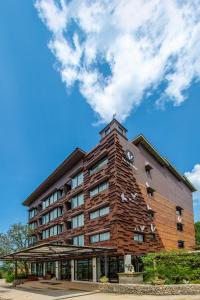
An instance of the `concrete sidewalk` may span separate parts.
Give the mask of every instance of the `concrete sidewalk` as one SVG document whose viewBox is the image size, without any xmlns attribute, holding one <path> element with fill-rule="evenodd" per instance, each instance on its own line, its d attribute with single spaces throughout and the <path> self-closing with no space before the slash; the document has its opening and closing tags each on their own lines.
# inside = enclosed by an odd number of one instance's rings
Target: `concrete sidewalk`
<svg viewBox="0 0 200 300">
<path fill-rule="evenodd" d="M 68 282 L 64 282 L 65 288 L 59 288 L 58 285 L 51 285 L 46 287 L 46 284 L 42 284 L 41 282 L 30 282 L 26 284 L 21 285 L 15 288 L 10 285 L 6 284 L 0 279 L 0 300 L 66 300 L 70 299 L 89 300 L 200 300 L 200 295 L 188 296 L 143 296 L 127 295 L 109 294 L 105 294 L 97 292 L 93 288 L 93 291 L 77 290 L 73 289 L 74 285 L 67 285 Z M 87 286 L 87 283 L 76 283 L 80 286 Z"/>
</svg>

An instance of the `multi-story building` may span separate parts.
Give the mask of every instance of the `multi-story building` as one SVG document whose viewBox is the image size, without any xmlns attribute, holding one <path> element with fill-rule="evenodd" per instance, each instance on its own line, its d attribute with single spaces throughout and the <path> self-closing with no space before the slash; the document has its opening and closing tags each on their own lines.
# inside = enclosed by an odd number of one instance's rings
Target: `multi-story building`
<svg viewBox="0 0 200 300">
<path fill-rule="evenodd" d="M 116 251 L 107 257 L 83 257 L 73 261 L 73 278 L 71 278 L 71 260 L 60 261 L 60 278 L 76 280 L 92 280 L 92 259 L 97 259 L 97 279 L 103 274 L 108 275 L 110 279 L 115 278 L 117 273 L 124 270 L 124 257 L 130 261 L 130 256 L 136 271 L 140 270 L 140 256 L 150 252 L 160 251 L 164 249 L 193 248 L 195 244 L 192 195 L 195 190 L 191 183 L 172 166 L 167 159 L 163 158 L 147 140 L 142 134 L 132 140 L 128 140 L 126 134 L 127 130 L 114 118 L 100 133 L 101 138 L 99 144 L 88 153 L 78 148 L 74 150 L 42 184 L 22 203 L 27 206 L 29 211 L 29 223 L 33 231 L 30 241 L 30 245 L 53 241 L 82 246 L 113 247 Z M 53 274 L 55 273 L 55 262 L 46 262 L 45 270 Z M 37 272 L 43 273 L 43 264 L 32 264 L 33 269 L 37 267 Z M 105 271 L 105 258 L 107 267 Z"/>
</svg>

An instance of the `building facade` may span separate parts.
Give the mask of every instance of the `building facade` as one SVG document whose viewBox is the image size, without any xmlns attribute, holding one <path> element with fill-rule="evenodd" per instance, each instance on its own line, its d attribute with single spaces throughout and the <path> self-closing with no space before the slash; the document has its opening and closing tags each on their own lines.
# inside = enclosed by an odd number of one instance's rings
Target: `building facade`
<svg viewBox="0 0 200 300">
<path fill-rule="evenodd" d="M 166 249 L 176 249 L 181 248 L 192 249 L 195 245 L 192 193 L 195 189 L 190 182 L 175 169 L 166 159 L 162 157 L 146 139 L 141 135 L 132 140 L 128 140 L 126 135 L 127 131 L 117 120 L 113 119 L 100 133 L 101 138 L 99 144 L 88 153 L 78 148 L 74 150 L 62 164 L 23 202 L 29 209 L 29 225 L 33 232 L 30 241 L 30 246 L 35 244 L 53 241 L 66 244 L 85 246 L 112 247 L 116 251 L 108 256 L 102 256 L 85 257 L 63 261 L 32 264 L 32 272 L 40 275 L 47 273 L 62 279 L 71 280 L 89 280 L 98 281 L 102 275 L 107 275 L 111 281 L 117 280 L 117 272 L 123 272 L 128 264 L 133 264 L 136 272 L 141 270 L 140 256 L 150 252 L 156 252 Z"/>
</svg>

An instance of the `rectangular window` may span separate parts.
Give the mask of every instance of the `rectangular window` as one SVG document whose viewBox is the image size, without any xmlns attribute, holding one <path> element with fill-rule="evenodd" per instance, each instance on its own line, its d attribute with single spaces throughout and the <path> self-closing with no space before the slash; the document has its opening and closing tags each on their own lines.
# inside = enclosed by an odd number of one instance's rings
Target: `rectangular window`
<svg viewBox="0 0 200 300">
<path fill-rule="evenodd" d="M 71 207 L 72 209 L 77 207 L 83 204 L 84 204 L 84 195 L 82 194 L 80 194 L 76 196 L 71 199 Z"/>
<path fill-rule="evenodd" d="M 72 218 L 72 228 L 75 228 L 80 227 L 84 225 L 84 214 L 80 214 Z"/>
<path fill-rule="evenodd" d="M 80 246 L 84 246 L 84 235 L 78 235 L 80 236 L 76 236 L 72 238 L 73 244 L 73 245 Z"/>
<path fill-rule="evenodd" d="M 177 230 L 179 231 L 183 231 L 183 224 L 181 223 L 177 223 Z"/>
<path fill-rule="evenodd" d="M 109 128 L 105 130 L 105 135 L 108 135 L 111 131 L 110 126 Z"/>
<path fill-rule="evenodd" d="M 144 242 L 144 234 L 134 234 L 134 239 L 133 237 L 134 241 L 140 242 Z"/>
<path fill-rule="evenodd" d="M 62 215 L 62 208 L 60 207 L 58 208 L 56 208 L 47 214 L 43 215 L 42 218 L 42 224 L 47 224 L 48 222 L 53 220 L 57 218 Z"/>
<path fill-rule="evenodd" d="M 147 194 L 149 197 L 153 197 L 154 195 L 155 190 L 153 188 L 149 187 L 147 187 Z"/>
<path fill-rule="evenodd" d="M 32 230 L 36 229 L 37 227 L 37 222 L 32 222 L 34 223 L 29 224 L 29 228 Z"/>
<path fill-rule="evenodd" d="M 83 183 L 83 172 L 80 172 L 79 174 L 72 178 L 72 189 L 75 188 Z"/>
<path fill-rule="evenodd" d="M 36 216 L 37 214 L 37 209 L 35 208 L 29 211 L 29 219 L 30 219 Z"/>
<path fill-rule="evenodd" d="M 89 172 L 90 175 L 94 174 L 94 173 L 99 171 L 103 166 L 107 165 L 108 161 L 108 159 L 106 158 L 104 158 L 101 160 L 90 169 Z"/>
<path fill-rule="evenodd" d="M 90 213 L 90 219 L 94 219 L 105 215 L 109 214 L 109 207 L 106 207 L 102 208 L 98 210 L 94 211 Z"/>
<path fill-rule="evenodd" d="M 42 239 L 46 239 L 50 237 L 55 236 L 63 232 L 63 225 L 56 225 L 54 226 L 42 231 Z"/>
<path fill-rule="evenodd" d="M 94 196 L 103 191 L 104 190 L 108 189 L 108 182 L 103 182 L 103 183 L 90 190 L 89 195 L 90 193 L 90 197 Z"/>
<path fill-rule="evenodd" d="M 55 192 L 48 197 L 48 198 L 43 201 L 42 202 L 42 208 L 43 210 L 47 208 L 49 206 L 56 202 L 61 198 L 62 198 L 62 191 L 59 190 Z"/>
<path fill-rule="evenodd" d="M 179 240 L 178 243 L 178 248 L 184 248 L 185 247 L 184 242 L 185 241 Z"/>
<path fill-rule="evenodd" d="M 110 240 L 110 232 L 103 232 L 105 233 L 101 233 L 90 236 L 90 243 L 94 243 L 104 241 Z"/>
<path fill-rule="evenodd" d="M 182 208 L 177 206 L 176 209 L 176 215 L 178 216 L 182 216 L 182 211 L 183 209 Z"/>
</svg>

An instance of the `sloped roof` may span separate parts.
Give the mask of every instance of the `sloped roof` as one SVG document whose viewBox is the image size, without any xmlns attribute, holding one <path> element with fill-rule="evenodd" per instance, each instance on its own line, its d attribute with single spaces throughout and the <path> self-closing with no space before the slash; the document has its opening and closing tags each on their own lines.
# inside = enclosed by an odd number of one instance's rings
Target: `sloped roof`
<svg viewBox="0 0 200 300">
<path fill-rule="evenodd" d="M 180 174 L 177 170 L 166 158 L 162 157 L 159 153 L 149 142 L 142 134 L 132 140 L 132 143 L 137 146 L 137 145 L 142 144 L 160 164 L 166 167 L 177 179 L 181 181 L 193 192 L 197 191 L 196 190 L 196 189 L 190 181 L 184 175 Z"/>
<path fill-rule="evenodd" d="M 28 206 L 35 200 L 43 193 L 54 183 L 66 173 L 71 168 L 83 158 L 86 154 L 86 152 L 79 148 L 76 148 L 61 164 L 57 167 L 53 173 L 52 173 L 34 190 L 23 202 L 24 205 Z"/>
</svg>

